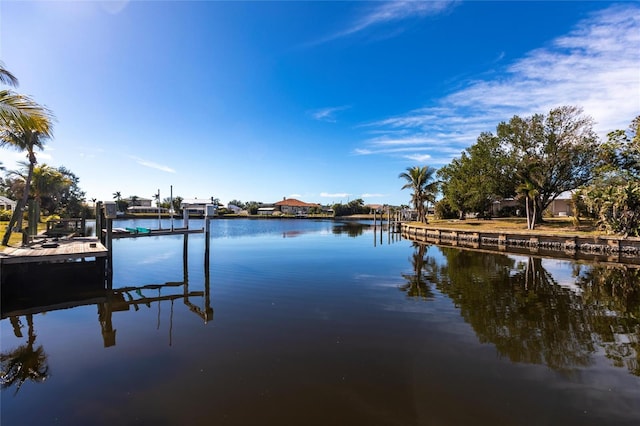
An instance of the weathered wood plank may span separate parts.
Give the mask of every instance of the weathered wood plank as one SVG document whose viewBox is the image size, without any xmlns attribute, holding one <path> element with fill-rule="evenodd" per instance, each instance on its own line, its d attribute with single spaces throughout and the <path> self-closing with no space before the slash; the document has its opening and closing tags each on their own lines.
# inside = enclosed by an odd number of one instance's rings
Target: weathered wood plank
<svg viewBox="0 0 640 426">
<path fill-rule="evenodd" d="M 10 247 L 0 254 L 0 264 L 12 264 L 42 262 L 54 262 L 95 257 L 103 257 L 107 256 L 108 252 L 107 248 L 99 242 L 97 238 L 82 238 L 59 239 L 57 247 L 43 247 L 44 242 L 39 242 L 26 247 Z"/>
</svg>

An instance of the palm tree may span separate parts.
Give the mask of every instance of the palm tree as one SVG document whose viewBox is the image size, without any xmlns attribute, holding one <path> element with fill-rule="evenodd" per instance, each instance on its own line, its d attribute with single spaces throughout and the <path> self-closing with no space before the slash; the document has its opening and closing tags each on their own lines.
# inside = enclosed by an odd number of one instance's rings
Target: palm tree
<svg viewBox="0 0 640 426">
<path fill-rule="evenodd" d="M 113 193 L 113 197 L 115 201 L 116 200 L 117 209 L 118 211 L 122 211 L 121 200 L 121 192 L 119 191 L 117 191 Z"/>
<path fill-rule="evenodd" d="M 2 245 L 7 245 L 14 225 L 17 223 L 17 229 L 21 229 L 22 223 L 22 215 L 24 207 L 26 206 L 29 195 L 33 170 L 37 163 L 37 159 L 35 153 L 35 148 L 42 149 L 44 145 L 44 140 L 52 137 L 52 128 L 51 117 L 47 116 L 31 115 L 22 114 L 17 116 L 13 119 L 6 122 L 0 123 L 0 146 L 6 146 L 23 151 L 26 151 L 29 162 L 28 173 L 25 182 L 25 186 L 22 197 L 17 204 L 2 241 Z"/>
<path fill-rule="evenodd" d="M 425 202 L 430 201 L 435 201 L 435 195 L 438 190 L 438 182 L 432 180 L 436 171 L 434 168 L 426 166 L 423 167 L 415 166 L 406 168 L 406 172 L 400 173 L 398 177 L 406 180 L 408 182 L 400 189 L 413 189 L 411 202 L 418 213 L 418 221 L 426 223 Z"/>
<path fill-rule="evenodd" d="M 5 68 L 3 63 L 0 60 L 0 83 L 14 87 L 18 87 L 18 79 L 10 72 Z"/>
<path fill-rule="evenodd" d="M 27 96 L 15 93 L 11 90 L 3 89 L 0 92 L 0 125 L 4 125 L 24 115 L 34 116 L 43 119 L 51 119 L 52 116 L 49 110 L 39 105 Z M 18 87 L 18 79 L 4 67 L 4 65 L 0 60 L 0 83 L 13 87 Z"/>
<path fill-rule="evenodd" d="M 0 93 L 0 146 L 6 146 L 26 152 L 30 165 L 22 197 L 17 204 L 2 240 L 2 245 L 7 245 L 13 228 L 17 221 L 17 230 L 22 227 L 22 213 L 28 198 L 33 168 L 37 162 L 34 150 L 36 148 L 43 149 L 43 140 L 52 137 L 52 126 L 53 114 L 46 108 L 39 105 L 26 96 L 14 93 L 10 90 L 2 89 Z M 18 83 L 17 78 L 6 69 L 0 61 L 0 82 L 15 87 Z"/>
<path fill-rule="evenodd" d="M 518 186 L 516 190 L 520 194 L 525 197 L 525 205 L 527 220 L 527 229 L 532 231 L 535 227 L 536 221 L 537 207 L 536 198 L 539 193 L 536 187 L 531 181 L 527 179 L 524 183 Z M 533 207 L 533 211 L 531 211 L 530 203 Z"/>
</svg>

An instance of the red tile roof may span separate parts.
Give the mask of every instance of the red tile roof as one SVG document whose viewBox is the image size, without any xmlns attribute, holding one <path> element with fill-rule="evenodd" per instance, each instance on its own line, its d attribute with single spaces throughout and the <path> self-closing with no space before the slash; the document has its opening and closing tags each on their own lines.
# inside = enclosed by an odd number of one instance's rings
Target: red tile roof
<svg viewBox="0 0 640 426">
<path fill-rule="evenodd" d="M 277 206 L 281 206 L 302 207 L 308 207 L 317 206 L 318 204 L 311 203 L 307 203 L 296 199 L 284 199 L 284 200 L 274 203 Z"/>
</svg>

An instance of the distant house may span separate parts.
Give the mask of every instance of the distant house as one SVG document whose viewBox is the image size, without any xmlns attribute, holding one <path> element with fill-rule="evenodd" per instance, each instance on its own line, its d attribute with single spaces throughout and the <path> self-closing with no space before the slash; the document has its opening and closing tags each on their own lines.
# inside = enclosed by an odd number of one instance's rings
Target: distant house
<svg viewBox="0 0 640 426">
<path fill-rule="evenodd" d="M 571 216 L 573 215 L 572 200 L 572 195 L 573 195 L 571 191 L 567 191 L 558 195 L 558 197 L 554 200 L 551 203 L 547 208 L 548 213 L 549 211 L 554 216 L 561 216 L 559 217 Z"/>
<path fill-rule="evenodd" d="M 240 213 L 243 209 L 240 207 L 236 205 L 232 204 L 228 203 L 230 204 L 227 204 L 227 210 L 233 212 L 231 213 L 236 214 Z"/>
<path fill-rule="evenodd" d="M 275 211 L 275 207 L 260 207 L 259 209 L 258 207 L 257 214 L 260 215 L 266 216 L 269 215 L 273 215 L 274 211 Z"/>
<path fill-rule="evenodd" d="M 572 193 L 568 191 L 559 194 L 557 198 L 550 203 L 545 212 L 551 213 L 555 217 L 573 216 L 572 199 Z M 520 208 L 524 209 L 523 202 L 517 199 L 511 198 L 506 198 L 498 201 L 494 201 L 492 212 L 494 216 L 497 216 L 501 209 L 509 207 L 514 208 Z"/>
<path fill-rule="evenodd" d="M 125 202 L 126 202 L 129 207 L 151 207 L 152 205 L 152 199 L 145 198 L 134 196 L 135 197 L 129 197 L 121 200 Z"/>
<path fill-rule="evenodd" d="M 286 215 L 297 215 L 297 216 L 309 214 L 311 208 L 319 208 L 321 205 L 313 203 L 308 203 L 295 199 L 290 199 L 284 198 L 283 200 L 278 202 L 274 203 L 274 207 L 281 212 Z"/>
<path fill-rule="evenodd" d="M 371 210 L 371 213 L 379 213 L 383 211 L 384 206 L 381 204 L 368 204 L 364 206 L 368 208 Z"/>
<path fill-rule="evenodd" d="M 492 216 L 499 216 L 502 209 L 509 208 L 515 209 L 521 205 L 516 199 L 512 198 L 502 198 L 504 199 L 497 200 L 492 203 Z"/>
<path fill-rule="evenodd" d="M 152 206 L 152 199 L 144 198 L 142 197 L 132 196 L 121 200 L 128 205 L 127 209 L 127 213 L 158 213 L 158 208 Z M 166 212 L 166 209 L 161 209 L 161 212 Z"/>
<path fill-rule="evenodd" d="M 3 196 L 0 196 L 0 210 L 5 210 L 12 211 L 16 208 L 17 202 Z"/>
<path fill-rule="evenodd" d="M 195 199 L 183 199 L 180 205 L 182 210 L 188 212 L 189 215 L 200 215 L 204 216 L 206 205 L 212 205 L 212 199 Z"/>
<path fill-rule="evenodd" d="M 158 207 L 148 206 L 131 206 L 127 208 L 127 213 L 158 213 L 160 210 L 160 213 L 168 213 L 168 209 L 161 207 L 158 210 Z"/>
</svg>

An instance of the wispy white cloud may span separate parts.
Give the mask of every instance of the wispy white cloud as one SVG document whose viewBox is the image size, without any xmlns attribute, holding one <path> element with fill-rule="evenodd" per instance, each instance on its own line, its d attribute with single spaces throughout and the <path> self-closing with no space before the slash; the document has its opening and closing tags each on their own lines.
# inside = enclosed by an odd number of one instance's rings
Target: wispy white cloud
<svg viewBox="0 0 640 426">
<path fill-rule="evenodd" d="M 143 166 L 155 169 L 169 173 L 175 173 L 175 170 L 167 166 L 163 165 L 153 162 L 134 156 L 130 156 L 128 157 L 135 161 L 139 164 Z"/>
<path fill-rule="evenodd" d="M 320 192 L 320 197 L 327 198 L 346 198 L 350 196 L 352 194 L 348 193 L 332 193 L 322 192 L 321 194 Z"/>
<path fill-rule="evenodd" d="M 432 162 L 435 166 L 448 163 L 453 152 L 458 153 L 474 143 L 481 132 L 495 132 L 496 125 L 516 115 L 526 116 L 538 113 L 546 113 L 553 108 L 564 105 L 575 105 L 583 107 L 585 114 L 592 116 L 596 123 L 596 130 L 603 138 L 609 130 L 626 128 L 634 117 L 640 113 L 640 9 L 636 4 L 611 6 L 578 23 L 570 33 L 549 42 L 548 46 L 531 51 L 520 59 L 507 65 L 495 78 L 470 81 L 461 89 L 443 98 L 430 102 L 432 106 L 413 110 L 401 115 L 387 118 L 364 125 L 377 137 L 363 141 L 364 145 L 353 151 L 358 155 L 383 154 Z M 392 146 L 415 147 L 414 153 L 388 151 L 380 148 Z M 416 148 L 431 148 L 435 151 L 426 154 Z"/>
<path fill-rule="evenodd" d="M 406 155 L 403 157 L 418 163 L 425 163 L 433 158 L 432 157 L 432 156 L 428 154 L 409 154 L 411 155 Z"/>
<path fill-rule="evenodd" d="M 311 44 L 319 44 L 345 37 L 351 36 L 382 25 L 401 21 L 413 18 L 419 18 L 441 14 L 451 9 L 455 4 L 460 3 L 456 0 L 430 1 L 413 1 L 400 1 L 372 2 L 373 6 L 368 9 L 344 28 L 333 33 Z M 391 36 L 401 33 L 401 29 L 396 27 L 391 29 Z"/>
<path fill-rule="evenodd" d="M 323 108 L 311 111 L 308 113 L 316 120 L 328 122 L 336 122 L 336 113 L 349 109 L 351 106 L 346 106 L 331 107 Z"/>
<path fill-rule="evenodd" d="M 362 195 L 361 193 L 361 198 L 379 198 L 388 196 L 386 194 L 376 193 L 363 193 Z"/>
</svg>

